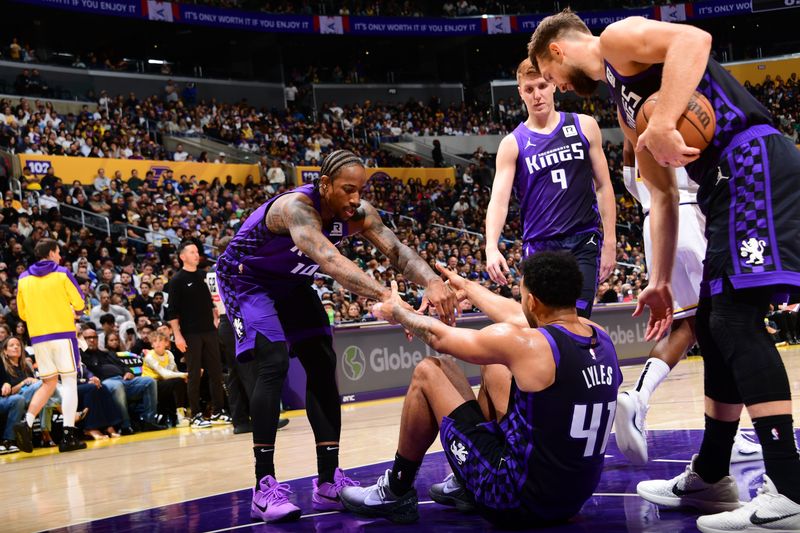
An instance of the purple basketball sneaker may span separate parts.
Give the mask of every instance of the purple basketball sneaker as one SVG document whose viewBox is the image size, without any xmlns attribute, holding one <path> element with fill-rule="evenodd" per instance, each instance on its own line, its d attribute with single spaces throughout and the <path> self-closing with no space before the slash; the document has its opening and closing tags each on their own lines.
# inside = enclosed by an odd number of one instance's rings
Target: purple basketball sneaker
<svg viewBox="0 0 800 533">
<path fill-rule="evenodd" d="M 344 510 L 344 507 L 339 496 L 344 487 L 361 485 L 360 483 L 351 479 L 338 467 L 334 473 L 334 483 L 326 482 L 318 485 L 318 477 L 313 480 L 312 506 L 315 511 L 325 511 Z"/>
<path fill-rule="evenodd" d="M 268 475 L 259 481 L 259 490 L 253 489 L 253 497 L 251 505 L 251 518 L 261 520 L 268 523 L 296 520 L 301 516 L 301 510 L 288 500 L 288 494 L 292 494 L 288 484 L 282 484 L 277 482 L 273 477 Z"/>
</svg>

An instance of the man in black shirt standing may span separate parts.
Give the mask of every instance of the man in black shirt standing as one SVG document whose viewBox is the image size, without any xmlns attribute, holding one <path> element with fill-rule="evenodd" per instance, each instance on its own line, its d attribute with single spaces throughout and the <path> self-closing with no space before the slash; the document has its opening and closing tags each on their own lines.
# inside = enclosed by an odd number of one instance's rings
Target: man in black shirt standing
<svg viewBox="0 0 800 533">
<path fill-rule="evenodd" d="M 196 428 L 210 427 L 211 424 L 226 424 L 232 421 L 223 411 L 224 401 L 224 392 L 222 382 L 222 369 L 217 332 L 219 318 L 206 283 L 204 273 L 198 271 L 200 256 L 197 246 L 192 241 L 185 241 L 180 244 L 178 251 L 180 259 L 183 265 L 181 270 L 171 278 L 168 288 L 168 301 L 167 318 L 174 334 L 176 346 L 185 356 L 189 376 L 188 387 L 189 402 L 193 417 L 191 427 Z M 208 376 L 212 399 L 212 414 L 210 422 L 204 419 L 200 406 L 200 392 L 201 368 L 205 369 Z"/>
</svg>

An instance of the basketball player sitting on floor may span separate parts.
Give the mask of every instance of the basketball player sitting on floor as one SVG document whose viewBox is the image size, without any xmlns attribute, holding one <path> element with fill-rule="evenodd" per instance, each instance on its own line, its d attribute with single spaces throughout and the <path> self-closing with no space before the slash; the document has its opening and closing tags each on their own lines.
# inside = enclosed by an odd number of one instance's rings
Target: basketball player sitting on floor
<svg viewBox="0 0 800 533">
<path fill-rule="evenodd" d="M 700 296 L 700 283 L 702 278 L 706 241 L 704 236 L 705 218 L 699 207 L 697 200 L 698 185 L 690 179 L 684 168 L 676 168 L 678 192 L 680 196 L 677 252 L 672 274 L 673 304 L 673 322 L 669 335 L 663 338 L 653 347 L 642 371 L 633 388 L 619 394 L 615 433 L 616 443 L 620 451 L 634 464 L 640 465 L 648 462 L 648 448 L 645 425 L 650 396 L 696 341 L 695 328 L 695 317 Z M 652 246 L 649 211 L 650 207 L 650 195 L 638 171 L 632 142 L 625 140 L 623 148 L 623 177 L 626 188 L 641 205 L 645 216 L 643 225 L 645 258 L 650 258 Z M 731 463 L 759 460 L 763 458 L 761 446 L 743 436 L 740 430 L 735 439 L 731 457 Z M 648 259 L 648 273 L 651 264 Z"/>
<path fill-rule="evenodd" d="M 418 520 L 418 499 L 413 483 L 423 457 L 438 433 L 454 475 L 429 490 L 434 501 L 466 510 L 476 508 L 485 519 L 502 526 L 537 525 L 564 521 L 576 514 L 598 485 L 604 461 L 604 452 L 615 413 L 617 392 L 622 378 L 613 343 L 602 328 L 577 315 L 576 304 L 582 288 L 582 276 L 575 258 L 565 251 L 535 253 L 523 261 L 522 304 L 500 296 L 439 266 L 460 298 L 467 298 L 496 323 L 480 330 L 456 328 L 404 308 L 393 282 L 393 298 L 373 307 L 374 315 L 400 324 L 439 352 L 482 366 L 482 387 L 477 401 L 463 371 L 448 358 L 428 357 L 417 364 L 403 405 L 398 448 L 393 467 L 369 487 L 344 487 L 341 497 L 345 508 L 363 515 L 385 517 L 398 523 Z"/>
</svg>

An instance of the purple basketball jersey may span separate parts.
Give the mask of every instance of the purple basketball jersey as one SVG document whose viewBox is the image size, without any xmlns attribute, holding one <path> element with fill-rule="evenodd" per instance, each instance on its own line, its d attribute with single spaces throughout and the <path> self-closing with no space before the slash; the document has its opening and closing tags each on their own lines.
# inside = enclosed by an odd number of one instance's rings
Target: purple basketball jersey
<svg viewBox="0 0 800 533">
<path fill-rule="evenodd" d="M 593 180 L 594 176 L 589 151 L 590 146 L 580 127 L 577 115 L 570 113 L 560 113 L 560 121 L 550 134 L 542 134 L 531 131 L 523 122 L 512 132 L 517 142 L 519 152 L 514 183 L 514 192 L 520 204 L 524 241 L 555 240 L 599 229 L 600 220 Z"/>
<path fill-rule="evenodd" d="M 555 382 L 544 390 L 532 393 L 521 391 L 513 379 L 507 415 L 499 424 L 507 440 L 507 462 L 519 472 L 517 482 L 521 496 L 540 516 L 556 519 L 574 515 L 592 494 L 599 481 L 604 461 L 604 453 L 615 415 L 617 394 L 622 378 L 615 349 L 608 334 L 596 327 L 592 337 L 579 336 L 558 325 L 548 325 L 540 328 L 550 344 L 556 366 Z"/>
<path fill-rule="evenodd" d="M 246 220 L 217 262 L 217 276 L 218 288 L 235 336 L 237 357 L 246 361 L 259 333 L 272 342 L 286 341 L 290 343 L 314 336 L 331 334 L 331 327 L 317 295 L 310 288 L 311 280 L 320 266 L 299 250 L 290 235 L 273 234 L 267 227 L 265 217 L 277 195 L 259 207 Z M 323 227 L 323 233 L 333 244 L 337 244 L 352 232 L 346 221 L 335 219 Z M 310 183 L 282 194 L 303 194 L 312 200 L 315 210 L 320 211 L 320 194 Z"/>
<path fill-rule="evenodd" d="M 685 167 L 690 177 L 702 187 L 698 198 L 702 206 L 709 184 L 716 185 L 720 157 L 725 148 L 741 133 L 756 125 L 771 125 L 772 119 L 768 110 L 752 95 L 723 67 L 713 59 L 709 59 L 706 69 L 697 90 L 706 97 L 714 108 L 716 119 L 716 128 L 710 145 L 702 152 L 700 157 Z M 654 64 L 635 76 L 623 76 L 606 60 L 605 65 L 606 83 L 622 117 L 629 128 L 636 129 L 635 118 L 647 98 L 660 89 L 663 73 L 663 64 Z"/>
<path fill-rule="evenodd" d="M 218 261 L 218 270 L 233 275 L 242 274 L 258 278 L 265 284 L 271 283 L 278 287 L 286 284 L 309 283 L 319 267 L 313 260 L 300 251 L 289 235 L 280 235 L 272 233 L 267 227 L 265 217 L 272 203 L 279 197 L 286 194 L 303 194 L 311 199 L 316 210 L 320 211 L 320 198 L 319 193 L 312 184 L 307 184 L 277 196 L 264 203 L 250 215 L 229 244 Z M 333 244 L 337 244 L 346 236 L 350 235 L 349 225 L 346 221 L 335 219 L 323 229 L 323 233 Z"/>
</svg>

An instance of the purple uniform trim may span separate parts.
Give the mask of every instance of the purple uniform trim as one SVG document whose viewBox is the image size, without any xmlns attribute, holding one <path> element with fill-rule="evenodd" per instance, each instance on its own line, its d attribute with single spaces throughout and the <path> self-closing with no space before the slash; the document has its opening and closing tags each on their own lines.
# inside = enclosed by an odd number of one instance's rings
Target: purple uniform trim
<svg viewBox="0 0 800 533">
<path fill-rule="evenodd" d="M 70 339 L 70 343 L 72 351 L 73 359 L 75 366 L 76 372 L 80 372 L 79 371 L 81 367 L 80 360 L 80 352 L 78 343 L 76 338 L 72 338 L 74 339 Z M 90 372 L 88 378 L 92 377 Z M 88 373 L 88 367 L 87 370 Z"/>
<path fill-rule="evenodd" d="M 557 345 L 551 334 L 547 330 L 543 328 L 536 329 L 546 338 L 551 348 L 556 368 L 558 368 L 560 361 L 561 356 Z"/>
<path fill-rule="evenodd" d="M 782 270 L 780 254 L 777 244 L 779 242 L 776 237 L 773 213 L 772 190 L 770 172 L 770 159 L 768 156 L 768 150 L 764 137 L 759 137 L 758 142 L 765 157 L 763 161 L 765 206 L 767 215 L 766 222 L 768 231 L 770 238 L 770 242 L 774 244 L 770 247 L 773 263 L 777 270 Z"/>
<path fill-rule="evenodd" d="M 35 344 L 48 341 L 61 339 L 74 340 L 77 342 L 76 332 L 74 331 L 54 333 L 32 337 L 31 338 L 31 344 Z"/>
<path fill-rule="evenodd" d="M 727 146 L 722 152 L 722 156 L 725 157 L 732 151 L 741 145 L 748 142 L 753 139 L 760 138 L 772 135 L 780 135 L 780 132 L 771 125 L 760 124 L 751 127 L 735 135 Z"/>
</svg>

